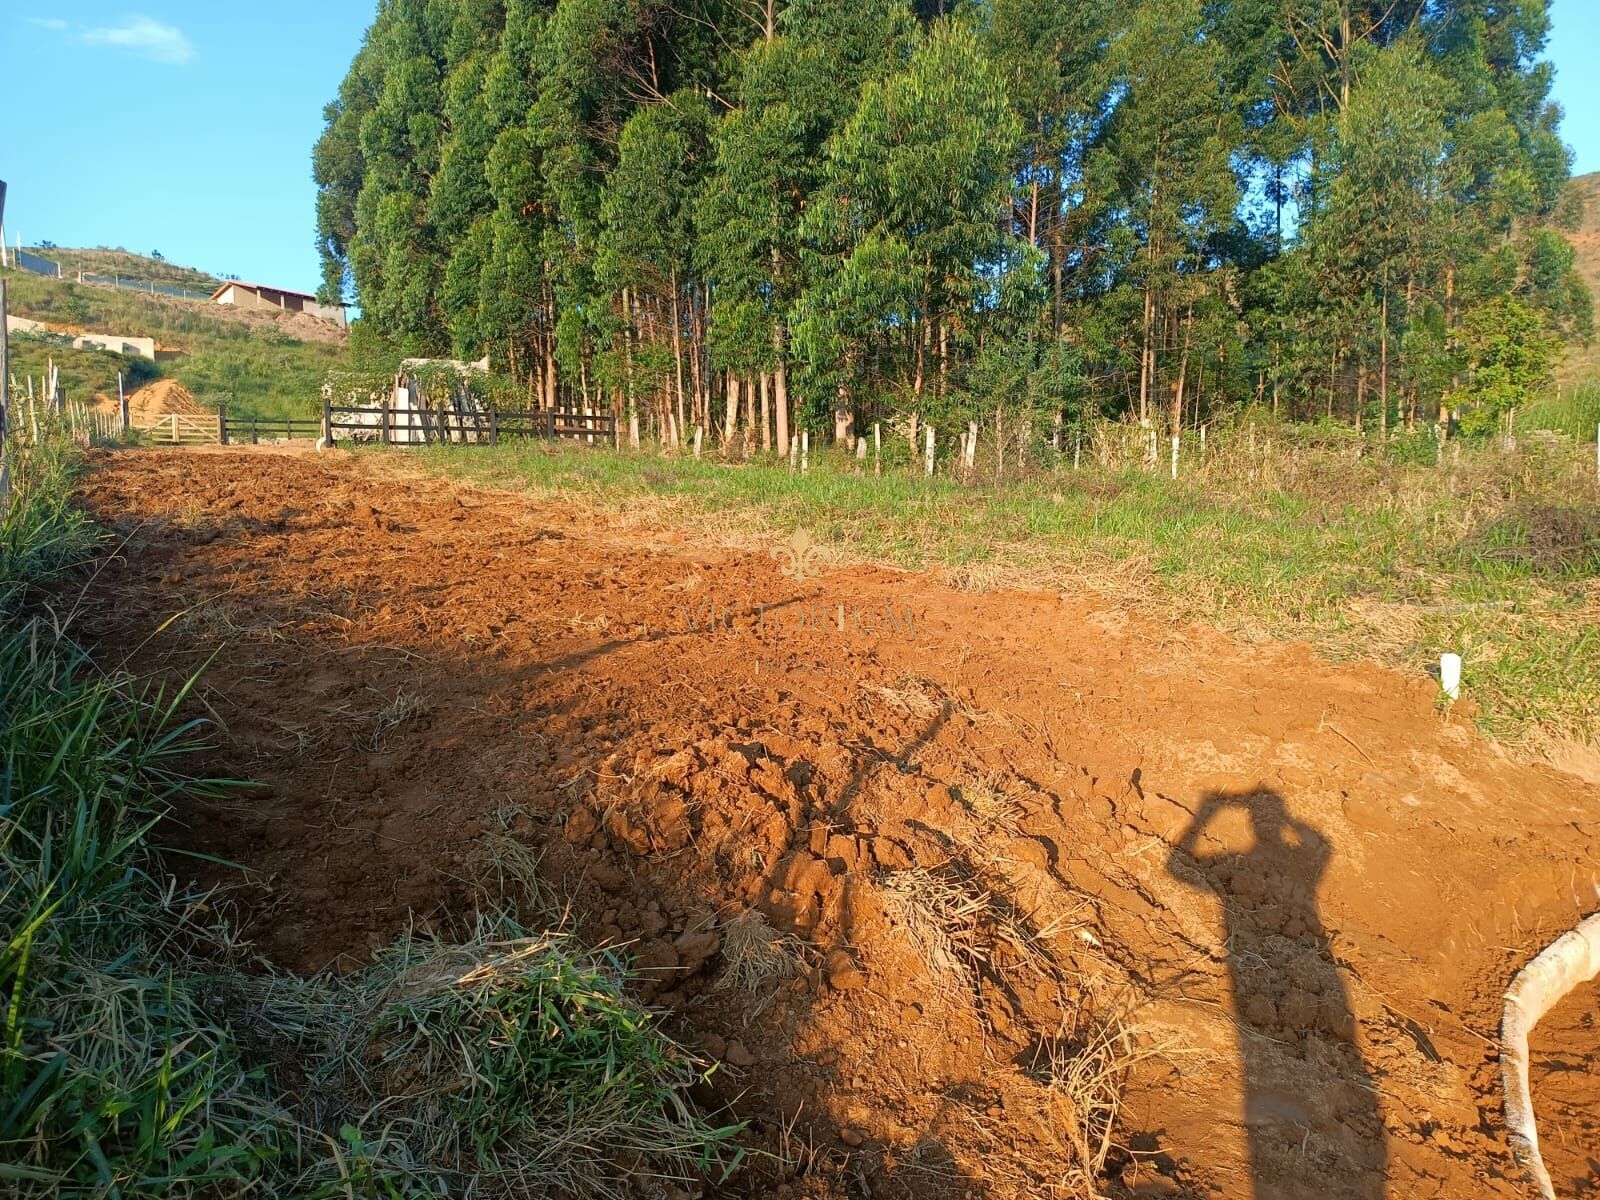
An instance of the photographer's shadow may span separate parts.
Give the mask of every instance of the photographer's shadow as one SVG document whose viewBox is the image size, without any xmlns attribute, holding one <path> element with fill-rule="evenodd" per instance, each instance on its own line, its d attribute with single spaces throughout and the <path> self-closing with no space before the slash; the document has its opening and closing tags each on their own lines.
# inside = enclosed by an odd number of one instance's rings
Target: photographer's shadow
<svg viewBox="0 0 1600 1200">
<path fill-rule="evenodd" d="M 1333 849 L 1317 829 L 1291 816 L 1282 796 L 1265 789 L 1243 793 L 1214 793 L 1206 797 L 1169 857 L 1168 870 L 1181 882 L 1214 890 L 1222 905 L 1244 1087 L 1244 1115 L 1255 1200 L 1287 1200 L 1329 1194 L 1373 1200 L 1383 1197 L 1387 1157 L 1377 1093 L 1356 1042 L 1356 1025 L 1346 988 L 1319 913 L 1316 894 Z"/>
</svg>

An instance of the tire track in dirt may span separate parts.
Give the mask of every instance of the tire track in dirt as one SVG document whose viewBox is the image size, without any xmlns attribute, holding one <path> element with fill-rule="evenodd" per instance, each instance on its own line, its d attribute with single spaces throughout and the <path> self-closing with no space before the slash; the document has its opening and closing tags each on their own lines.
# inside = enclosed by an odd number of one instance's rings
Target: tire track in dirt
<svg viewBox="0 0 1600 1200">
<path fill-rule="evenodd" d="M 1493 1037 L 1503 985 L 1526 956 L 1593 906 L 1598 789 L 1560 771 L 1515 761 L 1433 710 L 1434 684 L 1364 665 L 1327 666 L 1299 645 L 1241 646 L 1208 629 L 1160 627 L 1072 594 L 953 592 L 926 577 L 856 565 L 790 578 L 766 555 L 699 542 L 691 525 L 648 530 L 578 507 L 379 472 L 368 458 L 127 451 L 97 460 L 86 503 L 123 540 L 84 600 L 101 657 L 179 676 L 210 660 L 195 700 L 226 732 L 207 767 L 264 780 L 267 791 L 182 812 L 175 843 L 247 865 L 255 882 L 238 894 L 252 936 L 274 960 L 301 969 L 353 967 L 412 919 L 447 924 L 467 913 L 507 852 L 529 851 L 550 894 L 568 898 L 585 937 L 635 947 L 648 999 L 670 1010 L 673 1031 L 723 1064 L 705 1099 L 732 1100 L 764 1149 L 808 1148 L 799 1175 L 758 1163 L 729 1195 L 1071 1196 L 1088 1185 L 1071 1097 L 1089 1084 L 1068 1074 L 1116 1012 L 1147 1052 L 1135 1063 L 1103 1190 L 1144 1195 L 1247 1196 L 1345 1198 L 1521 1194 L 1499 1128 Z"/>
</svg>

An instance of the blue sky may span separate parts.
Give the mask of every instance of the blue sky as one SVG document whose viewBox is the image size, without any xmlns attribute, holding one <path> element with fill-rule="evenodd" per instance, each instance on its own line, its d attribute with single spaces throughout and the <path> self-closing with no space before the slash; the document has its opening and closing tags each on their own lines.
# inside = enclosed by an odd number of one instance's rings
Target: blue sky
<svg viewBox="0 0 1600 1200">
<path fill-rule="evenodd" d="M 26 244 L 47 239 L 61 245 L 117 245 L 214 272 L 311 291 L 319 281 L 309 152 L 322 128 L 321 108 L 334 95 L 375 9 L 375 0 L 267 0 L 133 0 L 132 5 L 94 0 L 0 0 L 0 175 L 8 184 L 5 218 L 9 242 L 20 232 Z"/>
<path fill-rule="evenodd" d="M 223 0 L 134 0 L 134 6 L 78 0 L 5 0 L 0 6 L 0 176 L 10 184 L 6 208 L 8 236 L 67 245 L 119 245 L 211 271 L 310 291 L 318 282 L 309 153 L 321 127 L 321 107 L 333 96 L 376 6 L 369 0 L 283 0 L 244 4 Z M 1574 172 L 1600 171 L 1600 0 L 1554 0 L 1550 55 L 1557 68 L 1555 92 L 1566 111 L 1563 134 L 1575 151 Z"/>
</svg>

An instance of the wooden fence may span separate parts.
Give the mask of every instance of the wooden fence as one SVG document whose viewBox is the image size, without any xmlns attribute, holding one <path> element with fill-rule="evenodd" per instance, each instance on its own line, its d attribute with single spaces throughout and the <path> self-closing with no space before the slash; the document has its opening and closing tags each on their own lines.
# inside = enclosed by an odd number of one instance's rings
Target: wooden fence
<svg viewBox="0 0 1600 1200">
<path fill-rule="evenodd" d="M 222 417 L 218 416 L 170 413 L 141 424 L 136 423 L 133 427 L 141 432 L 148 441 L 158 444 L 202 444 L 215 443 L 222 439 Z"/>
<path fill-rule="evenodd" d="M 224 444 L 303 439 L 314 440 L 323 436 L 323 424 L 319 417 L 282 417 L 266 418 L 229 416 L 225 406 L 219 406 L 218 440 Z"/>
<path fill-rule="evenodd" d="M 584 440 L 591 444 L 616 444 L 616 419 L 610 414 L 574 412 L 563 409 L 466 412 L 443 406 L 433 409 L 338 405 L 324 401 L 321 435 L 331 446 L 340 438 L 384 444 L 468 443 L 495 444 L 502 438 L 538 438 Z"/>
</svg>

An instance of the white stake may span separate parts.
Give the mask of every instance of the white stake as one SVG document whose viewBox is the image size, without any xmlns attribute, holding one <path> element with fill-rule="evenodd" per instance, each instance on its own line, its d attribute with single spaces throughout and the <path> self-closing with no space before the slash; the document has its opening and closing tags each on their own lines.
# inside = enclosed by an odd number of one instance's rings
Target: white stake
<svg viewBox="0 0 1600 1200">
<path fill-rule="evenodd" d="M 1441 689 L 1449 700 L 1454 701 L 1459 700 L 1462 668 L 1462 660 L 1460 654 L 1450 653 L 1442 653 L 1439 660 L 1440 682 Z"/>
<path fill-rule="evenodd" d="M 875 475 L 881 474 L 881 431 L 879 422 L 873 422 L 873 439 L 874 447 L 873 458 Z M 1597 448 L 1597 455 L 1600 455 L 1600 448 Z"/>
<path fill-rule="evenodd" d="M 1180 438 L 1175 432 L 1171 438 L 1171 460 L 1170 473 L 1173 480 L 1177 480 L 1178 474 L 1179 452 Z"/>
<path fill-rule="evenodd" d="M 925 470 L 927 475 L 931 477 L 934 473 L 935 457 L 935 431 L 930 423 L 925 428 Z"/>
<path fill-rule="evenodd" d="M 800 440 L 800 469 L 803 474 L 809 471 L 809 429 L 802 429 Z"/>
</svg>

